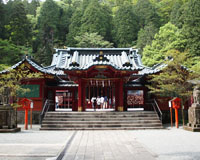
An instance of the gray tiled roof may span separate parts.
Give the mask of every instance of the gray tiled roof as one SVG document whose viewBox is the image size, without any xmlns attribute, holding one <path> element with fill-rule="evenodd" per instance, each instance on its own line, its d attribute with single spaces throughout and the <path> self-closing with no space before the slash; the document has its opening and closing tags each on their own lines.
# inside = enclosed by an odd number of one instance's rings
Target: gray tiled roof
<svg viewBox="0 0 200 160">
<path fill-rule="evenodd" d="M 19 62 L 11 67 L 10 68 L 10 69 L 14 69 L 21 65 L 22 64 L 26 61 L 27 62 L 33 67 L 39 71 L 46 74 L 59 75 L 64 75 L 64 72 L 62 71 L 57 71 L 53 70 L 55 69 L 55 65 L 53 68 L 53 66 L 47 67 L 45 68 L 38 64 L 34 61 L 28 58 L 25 58 Z M 9 68 L 8 70 L 4 70 L 0 72 L 0 74 L 2 74 L 8 72 L 9 72 Z"/>
<path fill-rule="evenodd" d="M 160 72 L 161 70 L 167 66 L 168 65 L 164 63 L 160 63 L 160 64 L 155 65 L 152 67 L 146 67 L 146 65 L 143 69 L 143 70 L 140 71 L 139 70 L 138 75 L 142 75 L 153 74 Z"/>
<path fill-rule="evenodd" d="M 144 68 L 141 64 L 141 62 L 139 54 L 137 54 L 137 50 L 136 49 L 128 48 L 68 48 L 66 49 L 56 49 L 56 53 L 53 56 L 51 66 L 57 65 L 56 66 L 57 69 L 66 70 L 85 70 L 95 65 L 106 65 L 111 66 L 116 69 L 119 70 L 141 70 Z"/>
</svg>

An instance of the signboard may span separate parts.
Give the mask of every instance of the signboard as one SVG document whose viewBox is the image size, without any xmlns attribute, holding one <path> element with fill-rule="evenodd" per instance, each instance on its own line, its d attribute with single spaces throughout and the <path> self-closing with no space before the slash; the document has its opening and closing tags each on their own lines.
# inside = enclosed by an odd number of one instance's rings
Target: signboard
<svg viewBox="0 0 200 160">
<path fill-rule="evenodd" d="M 24 98 L 22 97 L 31 98 L 36 98 L 40 97 L 40 85 L 22 85 L 22 88 L 26 89 L 30 89 L 30 92 L 27 92 L 23 94 L 21 93 L 19 93 L 19 97 Z"/>
<path fill-rule="evenodd" d="M 127 95 L 127 105 L 131 105 L 129 106 L 134 105 L 143 105 L 144 103 L 144 95 L 143 90 L 128 90 Z"/>
</svg>

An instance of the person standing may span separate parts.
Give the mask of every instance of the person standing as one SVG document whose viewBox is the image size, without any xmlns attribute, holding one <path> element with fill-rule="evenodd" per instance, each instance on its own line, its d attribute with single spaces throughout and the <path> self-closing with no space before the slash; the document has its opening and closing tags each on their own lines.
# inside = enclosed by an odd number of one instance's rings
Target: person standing
<svg viewBox="0 0 200 160">
<path fill-rule="evenodd" d="M 97 107 L 100 108 L 101 103 L 101 99 L 98 95 L 97 100 Z"/>
<path fill-rule="evenodd" d="M 101 109 L 104 109 L 104 105 L 103 107 L 104 101 L 104 97 L 102 95 L 100 99 L 101 105 Z"/>
<path fill-rule="evenodd" d="M 107 109 L 108 107 L 108 99 L 106 95 L 104 98 L 104 104 L 103 108 Z"/>
<path fill-rule="evenodd" d="M 96 97 L 92 97 L 91 99 L 92 105 L 93 110 L 96 106 L 94 106 L 94 101 L 96 101 Z"/>
</svg>

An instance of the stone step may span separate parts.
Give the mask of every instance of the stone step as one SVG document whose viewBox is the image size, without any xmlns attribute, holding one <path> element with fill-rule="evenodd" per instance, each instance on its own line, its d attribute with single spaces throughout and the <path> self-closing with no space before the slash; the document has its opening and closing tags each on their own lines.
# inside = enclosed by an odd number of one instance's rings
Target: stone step
<svg viewBox="0 0 200 160">
<path fill-rule="evenodd" d="M 158 120 L 158 117 L 138 117 L 130 118 L 124 117 L 122 118 L 44 118 L 43 122 L 44 121 L 117 121 L 115 120 L 120 121 L 130 121 L 145 120 Z"/>
<path fill-rule="evenodd" d="M 49 111 L 48 114 L 71 114 L 69 115 L 76 114 L 134 114 L 141 113 L 145 114 L 152 113 L 156 113 L 153 111 L 126 111 L 122 112 L 110 111 L 98 111 L 94 112 L 96 111 L 88 112 L 90 111 L 84 112 L 74 112 L 76 111 L 71 112 L 65 111 L 67 112 L 63 111 Z"/>
<path fill-rule="evenodd" d="M 125 124 L 144 123 L 160 123 L 160 121 L 158 120 L 148 120 L 144 121 L 146 120 L 134 121 L 45 121 L 47 120 L 43 121 L 43 124 L 123 124 L 121 123 Z"/>
<path fill-rule="evenodd" d="M 122 124 L 42 124 L 42 127 L 46 127 L 59 128 L 92 128 L 90 127 L 94 128 L 101 127 L 99 128 L 108 127 L 152 127 L 159 126 L 160 128 L 161 124 L 160 123 L 142 124 L 134 123 L 136 124 L 132 123 L 134 124 L 126 124 L 120 123 Z"/>
<path fill-rule="evenodd" d="M 42 130 L 144 130 L 159 129 L 163 129 L 162 125 L 161 127 L 119 127 L 121 128 L 117 127 L 118 128 L 112 127 L 107 127 L 101 128 L 97 127 L 91 128 L 59 128 L 47 127 L 43 127 L 39 129 Z"/>
<path fill-rule="evenodd" d="M 71 112 L 48 112 L 47 115 L 52 116 L 59 116 L 57 115 L 62 116 L 89 116 L 87 115 L 92 116 L 102 116 L 100 115 L 107 116 L 116 116 L 123 115 L 121 116 L 126 115 L 126 116 L 133 115 L 155 115 L 155 112 L 147 112 L 149 113 L 141 112 L 75 112 L 77 113 Z"/>
<path fill-rule="evenodd" d="M 158 117 L 156 116 L 158 115 L 154 114 L 148 115 L 150 114 L 142 115 L 143 114 L 139 115 L 53 115 L 55 116 L 47 114 L 45 117 L 46 118 L 116 118 L 131 117 Z"/>
<path fill-rule="evenodd" d="M 151 111 L 137 111 L 135 112 L 48 112 L 45 116 L 44 118 L 40 129 L 43 130 L 73 130 L 71 129 L 78 130 L 82 130 L 86 129 L 91 130 L 106 129 L 116 129 L 114 130 L 121 129 L 159 129 L 163 128 L 161 123 L 156 113 Z"/>
</svg>

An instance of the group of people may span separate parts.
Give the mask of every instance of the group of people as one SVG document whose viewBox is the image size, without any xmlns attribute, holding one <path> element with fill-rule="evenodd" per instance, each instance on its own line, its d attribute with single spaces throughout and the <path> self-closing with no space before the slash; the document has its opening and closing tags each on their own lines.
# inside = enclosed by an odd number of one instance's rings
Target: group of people
<svg viewBox="0 0 200 160">
<path fill-rule="evenodd" d="M 95 108 L 106 109 L 108 108 L 108 97 L 107 96 L 103 97 L 104 96 L 98 97 L 100 96 L 96 97 L 98 98 L 94 97 L 91 98 L 92 108 L 97 109 Z"/>
</svg>

